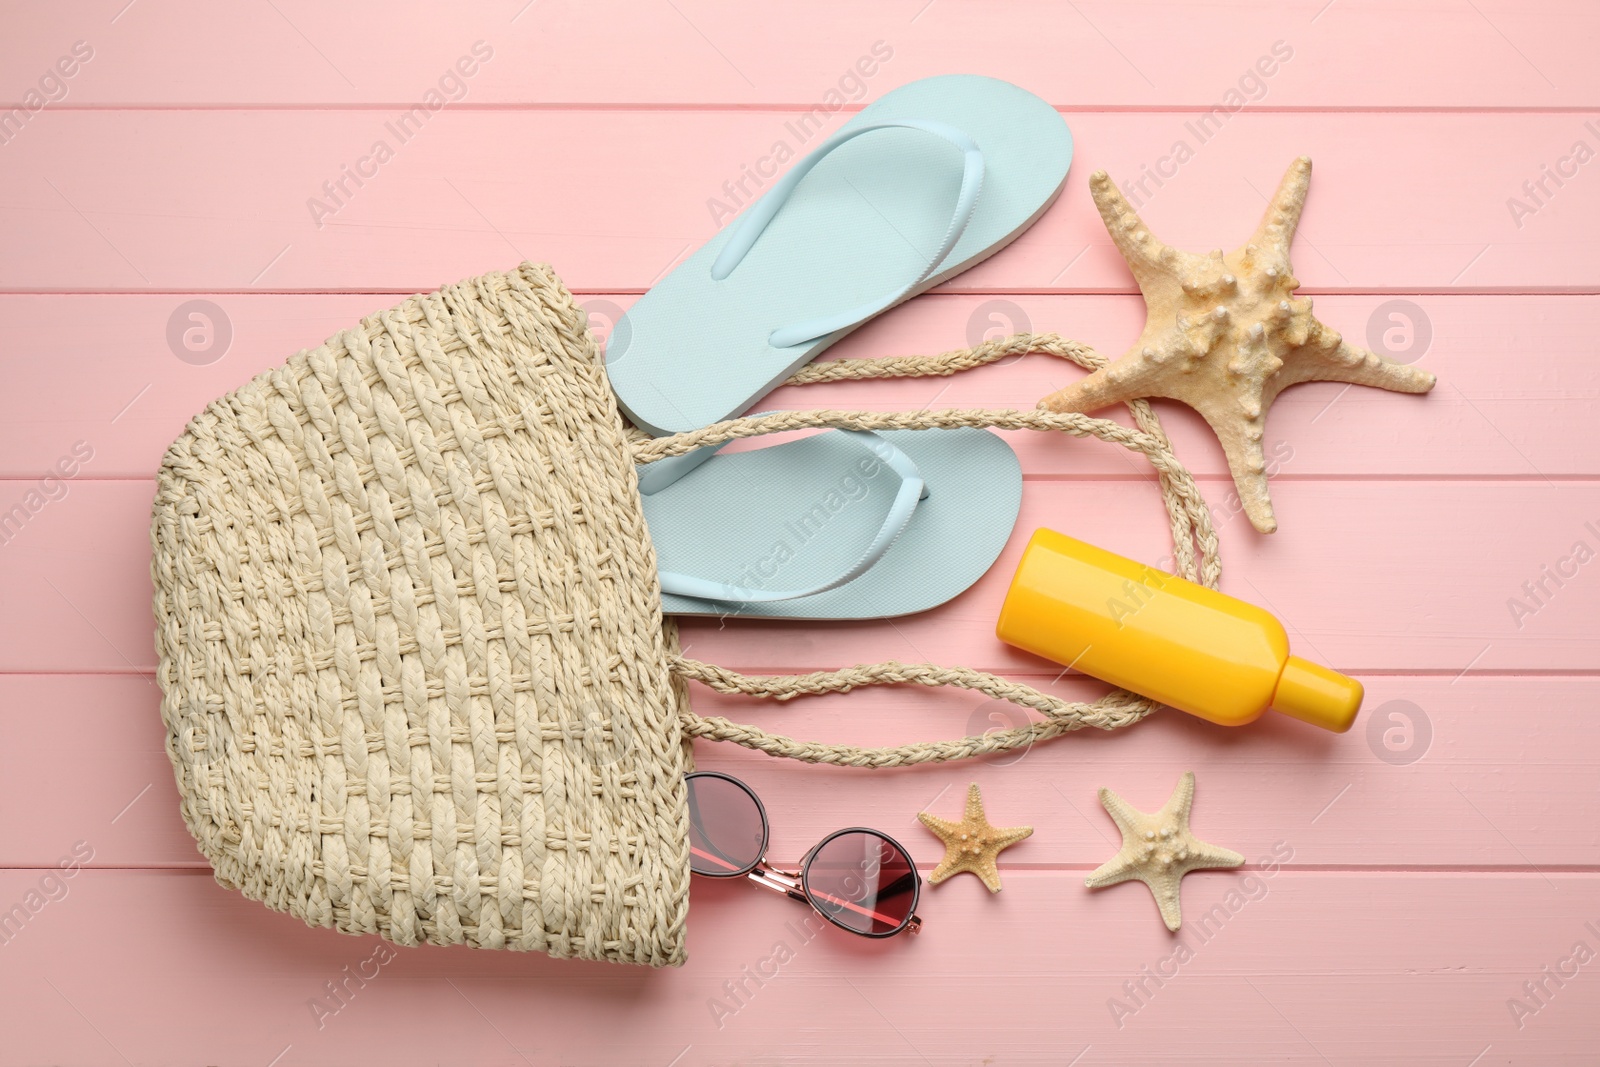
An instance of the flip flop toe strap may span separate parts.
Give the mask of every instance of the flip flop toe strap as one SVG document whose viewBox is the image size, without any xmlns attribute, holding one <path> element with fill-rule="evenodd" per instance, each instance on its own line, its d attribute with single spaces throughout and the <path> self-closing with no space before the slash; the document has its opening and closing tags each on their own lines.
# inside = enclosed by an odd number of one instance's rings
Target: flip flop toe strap
<svg viewBox="0 0 1600 1067">
<path fill-rule="evenodd" d="M 963 174 L 952 217 L 938 249 L 916 277 L 882 298 L 836 313 L 816 317 L 774 329 L 767 340 L 773 348 L 785 348 L 805 343 L 860 323 L 901 301 L 937 271 L 953 250 L 974 215 L 986 168 L 982 150 L 968 134 L 953 126 L 930 120 L 904 119 L 871 123 L 836 133 L 787 172 L 773 188 L 729 227 L 728 238 L 710 267 L 713 281 L 725 280 L 741 262 L 807 174 L 831 152 L 860 135 L 887 129 L 907 129 L 927 133 L 949 142 L 963 152 Z"/>
<path fill-rule="evenodd" d="M 875 455 L 900 480 L 895 496 L 873 539 L 850 567 L 838 575 L 805 587 L 779 590 L 737 585 L 683 573 L 663 570 L 658 576 L 663 593 L 733 604 L 763 603 L 790 600 L 816 595 L 844 585 L 863 574 L 880 560 L 903 532 L 925 492 L 925 485 L 919 469 L 904 452 L 876 433 L 854 430 L 841 430 L 844 434 Z"/>
</svg>

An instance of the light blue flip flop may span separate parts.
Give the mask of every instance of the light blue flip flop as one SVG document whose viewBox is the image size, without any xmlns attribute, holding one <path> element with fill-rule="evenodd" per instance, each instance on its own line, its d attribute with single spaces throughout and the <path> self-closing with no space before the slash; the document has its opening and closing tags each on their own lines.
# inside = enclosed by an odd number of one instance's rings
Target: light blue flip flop
<svg viewBox="0 0 1600 1067">
<path fill-rule="evenodd" d="M 1008 443 L 988 430 L 963 428 L 871 432 L 835 430 L 750 451 L 717 455 L 671 477 L 642 477 L 644 514 L 658 557 L 664 609 L 667 614 L 819 619 L 885 618 L 928 610 L 962 593 L 990 568 L 1008 540 L 1020 508 L 1021 468 Z"/>
<path fill-rule="evenodd" d="M 638 300 L 612 329 L 606 355 L 608 374 L 623 411 L 640 427 L 656 435 L 691 430 L 743 413 L 787 376 L 862 323 L 991 256 L 1021 234 L 1051 205 L 1063 186 L 1072 154 L 1072 139 L 1063 118 L 1048 103 L 1010 83 L 982 76 L 952 75 L 923 79 L 895 89 L 867 107 L 791 169 L 751 207 Z"/>
</svg>

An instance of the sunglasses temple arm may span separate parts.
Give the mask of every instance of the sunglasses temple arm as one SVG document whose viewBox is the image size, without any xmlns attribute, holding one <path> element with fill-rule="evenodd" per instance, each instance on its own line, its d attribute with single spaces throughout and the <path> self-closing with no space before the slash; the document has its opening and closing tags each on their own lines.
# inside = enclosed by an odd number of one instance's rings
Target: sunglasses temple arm
<svg viewBox="0 0 1600 1067">
<path fill-rule="evenodd" d="M 811 906 L 811 902 L 800 887 L 800 874 L 767 867 L 764 862 L 748 873 L 747 878 L 756 884 L 787 896 L 792 899 Z M 890 921 L 887 916 L 882 916 L 853 902 L 828 895 L 830 900 L 840 906 L 864 915 Z M 905 929 L 912 934 L 920 933 L 922 921 L 918 916 L 912 915 L 904 922 Z M 903 883 L 911 879 L 902 879 Z"/>
</svg>

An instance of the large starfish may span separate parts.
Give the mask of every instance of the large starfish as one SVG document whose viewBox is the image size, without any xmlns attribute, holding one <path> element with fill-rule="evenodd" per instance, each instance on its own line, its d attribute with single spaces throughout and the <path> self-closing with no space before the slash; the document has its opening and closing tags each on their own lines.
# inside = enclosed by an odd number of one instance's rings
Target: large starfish
<svg viewBox="0 0 1600 1067">
<path fill-rule="evenodd" d="M 1196 839 L 1188 827 L 1195 782 L 1194 772 L 1185 772 L 1165 806 L 1151 815 L 1136 810 L 1113 791 L 1102 787 L 1098 797 L 1124 836 L 1120 852 L 1084 879 L 1087 888 L 1100 888 L 1133 879 L 1144 881 L 1152 892 L 1167 928 L 1174 932 L 1181 926 L 1180 889 L 1182 877 L 1193 870 L 1237 867 L 1245 861 L 1243 855 Z"/>
<path fill-rule="evenodd" d="M 1312 315 L 1312 300 L 1291 295 L 1299 283 L 1293 275 L 1288 253 L 1309 187 L 1311 160 L 1303 155 L 1291 164 L 1253 237 L 1230 254 L 1218 249 L 1208 257 L 1182 252 L 1163 244 L 1149 230 L 1103 170 L 1090 176 L 1091 193 L 1114 243 L 1127 262 L 1147 303 L 1147 320 L 1141 336 L 1122 358 L 1042 400 L 1039 407 L 1058 412 L 1088 412 L 1137 397 L 1165 397 L 1183 402 L 1202 414 L 1220 440 L 1245 511 L 1256 529 L 1267 534 L 1278 528 L 1270 499 L 1262 441 L 1268 407 L 1284 388 L 1304 381 L 1323 380 L 1374 386 L 1400 392 L 1425 393 L 1434 387 L 1435 375 L 1349 344 Z"/>
</svg>

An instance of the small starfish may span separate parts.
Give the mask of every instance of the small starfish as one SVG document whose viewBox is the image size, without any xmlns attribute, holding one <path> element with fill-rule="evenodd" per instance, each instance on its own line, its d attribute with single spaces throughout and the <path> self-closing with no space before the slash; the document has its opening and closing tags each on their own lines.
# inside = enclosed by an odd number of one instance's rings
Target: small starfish
<svg viewBox="0 0 1600 1067">
<path fill-rule="evenodd" d="M 1424 393 L 1434 388 L 1435 375 L 1350 345 L 1312 315 L 1312 300 L 1291 296 L 1297 285 L 1288 256 L 1309 187 L 1311 160 L 1303 155 L 1291 164 L 1252 239 L 1231 253 L 1203 256 L 1177 251 L 1156 239 L 1103 170 L 1090 176 L 1090 191 L 1116 247 L 1127 262 L 1147 303 L 1147 320 L 1139 339 L 1120 359 L 1040 401 L 1040 408 L 1058 412 L 1089 412 L 1136 397 L 1165 397 L 1183 402 L 1201 414 L 1219 438 L 1246 513 L 1257 530 L 1268 534 L 1278 528 L 1269 495 L 1262 441 L 1268 408 L 1283 388 L 1306 381 L 1323 380 L 1373 386 L 1399 392 Z"/>
<path fill-rule="evenodd" d="M 997 857 L 1000 851 L 1031 835 L 1033 827 L 996 828 L 989 824 L 985 816 L 978 784 L 972 783 L 969 789 L 964 819 L 957 824 L 923 813 L 917 817 L 946 845 L 946 855 L 929 877 L 930 884 L 936 885 L 957 873 L 968 871 L 978 876 L 992 893 L 1001 891 L 1001 884 L 997 866 Z"/>
<path fill-rule="evenodd" d="M 1184 773 L 1168 802 L 1155 814 L 1140 813 L 1107 787 L 1099 790 L 1099 799 L 1123 834 L 1124 843 L 1118 854 L 1084 879 L 1087 888 L 1100 888 L 1133 879 L 1143 880 L 1151 890 L 1167 928 L 1174 932 L 1181 926 L 1180 889 L 1182 876 L 1196 869 L 1233 868 L 1245 863 L 1242 854 L 1200 841 L 1190 832 L 1189 819 L 1193 800 L 1195 777 L 1192 771 Z"/>
</svg>

